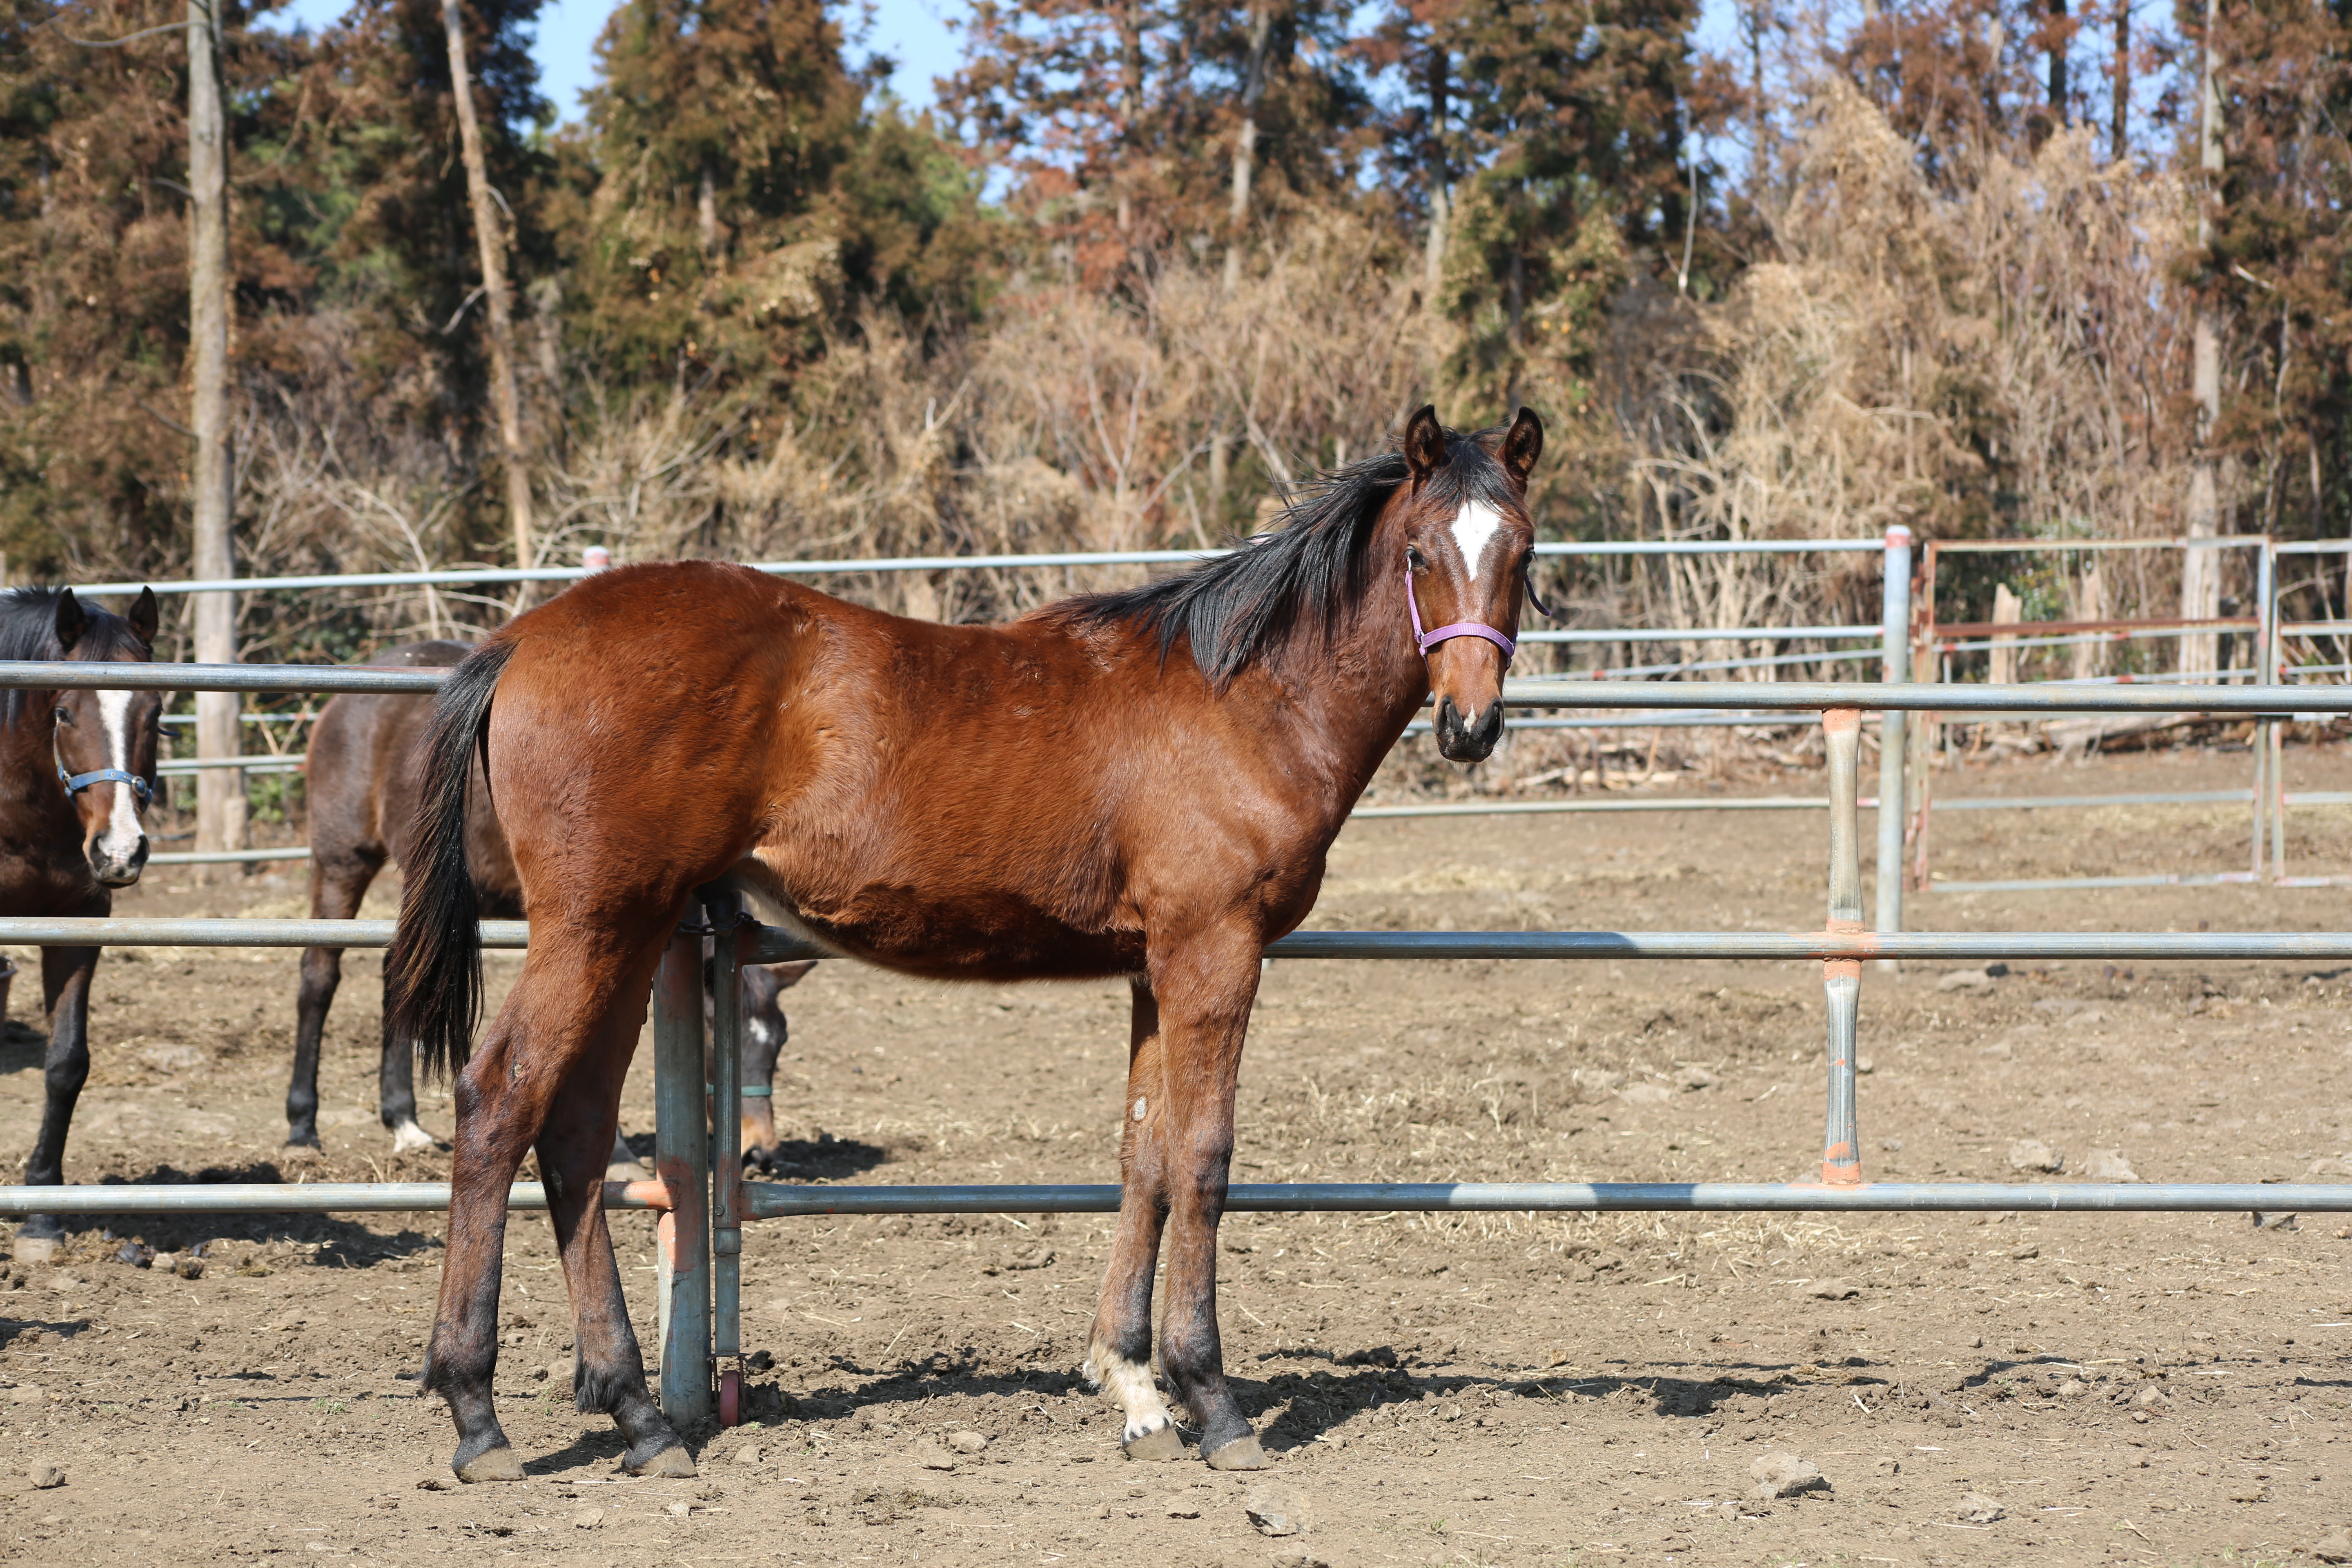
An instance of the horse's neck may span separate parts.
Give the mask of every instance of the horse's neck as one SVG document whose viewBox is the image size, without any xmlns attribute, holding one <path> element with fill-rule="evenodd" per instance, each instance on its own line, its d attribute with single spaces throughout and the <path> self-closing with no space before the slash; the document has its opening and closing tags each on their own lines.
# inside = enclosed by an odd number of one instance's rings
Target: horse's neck
<svg viewBox="0 0 2352 1568">
<path fill-rule="evenodd" d="M 1429 695 L 1427 666 L 1403 631 L 1410 618 L 1400 575 L 1375 570 L 1360 600 L 1339 616 L 1328 640 L 1304 637 L 1286 653 L 1292 666 L 1286 673 L 1307 733 L 1301 737 L 1313 750 L 1330 778 L 1336 809 L 1343 816 Z"/>
</svg>

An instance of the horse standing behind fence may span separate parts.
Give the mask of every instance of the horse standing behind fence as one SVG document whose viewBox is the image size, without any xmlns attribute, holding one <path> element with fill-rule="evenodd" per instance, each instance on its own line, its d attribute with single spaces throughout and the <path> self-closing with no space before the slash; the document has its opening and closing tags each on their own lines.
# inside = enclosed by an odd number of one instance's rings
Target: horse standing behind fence
<svg viewBox="0 0 2352 1568">
<path fill-rule="evenodd" d="M 1452 435 L 1423 407 L 1394 452 L 1344 468 L 1295 500 L 1286 525 L 1232 555 L 1136 590 L 1062 602 L 1002 628 L 929 625 L 866 609 L 740 567 L 697 562 L 602 573 L 496 633 L 455 671 L 436 704 L 420 844 L 388 963 L 393 1011 L 433 1062 L 462 1062 L 447 1255 L 423 1383 L 446 1397 L 459 1435 L 453 1468 L 468 1481 L 520 1478 L 491 1399 L 508 1183 L 535 1144 L 576 1315 L 577 1405 L 614 1415 L 633 1471 L 689 1475 L 693 1462 L 646 1389 L 596 1182 L 659 956 L 696 888 L 727 877 L 828 950 L 922 976 L 992 980 L 1126 976 L 1133 987 L 1129 1079 L 1121 1103 L 1123 1199 L 1087 1367 L 1125 1406 L 1124 1447 L 1136 1458 L 1177 1458 L 1183 1445 L 1150 1373 L 1154 1261 L 1168 1250 L 1161 1362 L 1213 1467 L 1255 1469 L 1266 1460 L 1225 1379 L 1214 1306 L 1215 1235 L 1226 1192 L 1238 1064 L 1265 947 L 1310 911 L 1330 844 L 1380 762 L 1433 691 L 1440 750 L 1457 762 L 1486 757 L 1501 731 L 1501 688 L 1535 537 L 1522 503 L 1542 430 L 1524 410 L 1503 437 Z M 531 909 L 531 940 L 519 981 L 468 1061 L 481 985 L 475 897 L 465 858 L 467 779 L 478 753 Z"/>
<path fill-rule="evenodd" d="M 387 863 L 408 865 L 416 841 L 415 804 L 421 795 L 425 761 L 418 744 L 432 712 L 431 700 L 420 694 L 342 694 L 326 703 L 312 728 L 306 765 L 312 919 L 355 919 L 370 886 Z M 813 962 L 743 969 L 744 1015 L 740 1112 L 745 1156 L 763 1168 L 772 1167 L 778 1149 L 771 1091 L 777 1058 L 789 1035 L 779 996 L 814 967 Z M 342 948 L 307 948 L 301 960 L 293 1064 L 286 1103 L 289 1146 L 318 1148 L 318 1063 L 327 1019 L 340 984 Z M 481 793 L 478 769 L 467 793 L 463 850 L 483 919 L 525 918 L 521 885 L 495 817 Z M 434 1148 L 436 1141 L 417 1123 L 411 1044 L 392 1028 L 387 1011 L 379 1058 L 379 1110 L 396 1153 Z M 471 650 L 464 643 L 432 641 L 394 647 L 370 662 L 391 668 L 454 668 Z M 617 1164 L 635 1161 L 625 1144 L 616 1141 L 610 1158 Z"/>
<path fill-rule="evenodd" d="M 155 789 L 163 699 L 151 691 L 9 689 L 0 697 L 0 911 L 11 916 L 105 917 L 111 910 L 111 889 L 136 883 L 150 852 L 142 817 Z M 149 663 L 158 622 L 155 596 L 144 589 L 125 617 L 84 605 L 68 589 L 19 588 L 0 595 L 0 659 Z M 100 949 L 55 946 L 42 948 L 43 996 L 51 1026 L 44 1076 L 46 1111 L 23 1177 L 27 1185 L 61 1185 L 64 1148 L 72 1115 L 89 1067 L 87 1032 L 89 993 Z M 12 1249 L 19 1260 L 40 1261 L 54 1256 L 65 1228 L 54 1215 L 32 1215 L 17 1227 Z"/>
</svg>

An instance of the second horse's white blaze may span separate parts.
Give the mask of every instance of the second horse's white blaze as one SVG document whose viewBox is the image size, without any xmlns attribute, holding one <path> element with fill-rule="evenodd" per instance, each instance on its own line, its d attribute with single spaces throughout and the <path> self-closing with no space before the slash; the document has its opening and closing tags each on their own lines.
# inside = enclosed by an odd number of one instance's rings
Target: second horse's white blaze
<svg viewBox="0 0 2352 1568">
<path fill-rule="evenodd" d="M 1172 1425 L 1171 1415 L 1156 1385 L 1149 1365 L 1129 1361 L 1097 1341 L 1092 1345 L 1083 1371 L 1091 1382 L 1119 1403 L 1126 1416 L 1122 1441 L 1130 1443 Z"/>
<path fill-rule="evenodd" d="M 110 786 L 113 790 L 111 813 L 97 841 L 100 852 L 116 863 L 127 862 L 136 850 L 142 833 L 138 817 L 135 793 L 131 785 L 117 782 Z M 134 694 L 129 691 L 101 690 L 97 694 L 110 768 L 131 772 L 131 708 Z"/>
<path fill-rule="evenodd" d="M 1482 555 L 1486 545 L 1502 525 L 1503 519 L 1496 507 L 1483 501 L 1472 501 L 1462 508 L 1451 523 L 1451 531 L 1474 584 L 1479 574 Z"/>
</svg>

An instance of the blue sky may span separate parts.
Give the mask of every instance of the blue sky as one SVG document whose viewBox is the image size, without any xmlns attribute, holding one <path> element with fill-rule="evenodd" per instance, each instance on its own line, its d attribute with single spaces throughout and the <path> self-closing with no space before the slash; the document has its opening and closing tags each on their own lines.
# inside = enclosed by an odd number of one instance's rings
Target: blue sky
<svg viewBox="0 0 2352 1568">
<path fill-rule="evenodd" d="M 950 72 L 960 58 L 961 36 L 952 26 L 964 13 L 963 0 L 876 0 L 872 32 L 865 41 L 867 49 L 892 57 L 898 64 L 891 85 L 909 106 L 919 107 L 932 101 L 932 78 Z M 577 118 L 579 94 L 594 79 L 593 42 L 613 7 L 612 0 L 549 0 L 541 13 L 535 53 L 541 74 L 541 89 L 566 120 Z M 349 0 L 295 0 L 278 15 L 289 24 L 321 29 L 341 16 Z M 1733 36 L 1730 0 L 1706 0 L 1700 34 L 1703 45 L 1726 48 Z"/>
<path fill-rule="evenodd" d="M 961 37 L 949 25 L 964 14 L 961 0 L 879 0 L 866 47 L 900 62 L 892 84 L 901 99 L 918 108 L 932 100 L 931 79 L 952 70 L 960 57 Z M 566 120 L 578 118 L 578 95 L 593 81 L 595 40 L 613 7 L 613 0 L 549 0 L 541 12 L 534 54 L 541 68 L 541 89 Z M 288 26 L 303 25 L 316 31 L 333 22 L 347 7 L 349 0 L 295 0 L 278 14 Z"/>
<path fill-rule="evenodd" d="M 960 58 L 961 38 L 954 25 L 964 14 L 963 0 L 874 0 L 872 31 L 863 41 L 866 50 L 890 56 L 898 65 L 891 83 L 898 97 L 911 107 L 920 108 L 933 100 L 932 79 L 952 70 Z M 548 0 L 541 13 L 534 52 L 541 73 L 541 89 L 566 121 L 579 117 L 579 94 L 593 81 L 593 46 L 614 0 Z M 1734 0 L 1704 0 L 1698 38 L 1701 47 L 1727 53 L 1736 44 Z M 350 0 L 294 0 L 278 15 L 287 24 L 322 28 L 341 15 Z"/>
</svg>

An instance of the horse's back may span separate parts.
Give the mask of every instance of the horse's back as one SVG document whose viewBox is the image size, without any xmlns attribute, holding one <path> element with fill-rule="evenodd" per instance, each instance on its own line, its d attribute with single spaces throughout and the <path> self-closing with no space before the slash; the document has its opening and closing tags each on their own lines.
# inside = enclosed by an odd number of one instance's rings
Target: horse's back
<svg viewBox="0 0 2352 1568">
<path fill-rule="evenodd" d="M 1189 659 L 1162 660 L 1155 639 L 1080 632 L 1048 616 L 999 626 L 950 626 L 892 616 L 735 566 L 684 563 L 610 572 L 586 581 L 499 634 L 514 645 L 488 716 L 492 792 L 539 913 L 551 895 L 587 913 L 638 899 L 667 900 L 731 870 L 838 951 L 925 973 L 1098 973 L 1131 971 L 1139 960 L 1142 921 L 1131 893 L 1139 847 L 1156 863 L 1184 825 L 1164 819 L 1175 779 L 1194 802 L 1234 795 L 1236 768 L 1208 764 L 1234 749 L 1209 738 L 1234 720 L 1215 710 Z M 1257 856 L 1215 823 L 1185 854 Z"/>
</svg>

